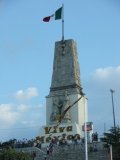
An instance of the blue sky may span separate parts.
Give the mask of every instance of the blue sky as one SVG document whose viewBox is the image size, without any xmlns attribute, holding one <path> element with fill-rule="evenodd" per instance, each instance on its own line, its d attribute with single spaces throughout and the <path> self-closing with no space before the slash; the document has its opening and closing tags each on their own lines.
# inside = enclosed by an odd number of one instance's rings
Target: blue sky
<svg viewBox="0 0 120 160">
<path fill-rule="evenodd" d="M 116 120 L 116 124 L 120 124 L 120 77 L 120 4 L 119 0 L 81 0 L 77 1 L 59 0 L 55 1 L 45 0 L 23 0 L 19 1 L 13 0 L 1 0 L 0 3 L 0 116 L 0 140 L 5 140 L 11 138 L 31 138 L 37 135 L 41 126 L 45 124 L 46 115 L 45 114 L 45 105 L 46 101 L 45 98 L 48 94 L 51 83 L 54 49 L 55 41 L 61 40 L 61 20 L 44 23 L 41 19 L 52 14 L 64 3 L 65 29 L 65 39 L 74 39 L 77 43 L 78 52 L 81 76 L 81 82 L 83 90 L 88 98 L 89 120 L 94 122 L 94 131 L 98 131 L 101 135 L 104 132 L 104 123 L 107 131 L 113 124 L 112 107 L 110 89 L 111 88 L 115 90 L 114 96 L 114 100 Z"/>
</svg>

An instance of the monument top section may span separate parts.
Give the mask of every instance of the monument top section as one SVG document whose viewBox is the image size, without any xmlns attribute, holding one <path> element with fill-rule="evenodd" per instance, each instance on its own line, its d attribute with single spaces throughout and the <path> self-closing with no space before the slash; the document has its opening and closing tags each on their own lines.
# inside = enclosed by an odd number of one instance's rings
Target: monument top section
<svg viewBox="0 0 120 160">
<path fill-rule="evenodd" d="M 50 89 L 50 93 L 49 96 L 53 96 L 56 94 L 63 94 L 66 90 L 68 94 L 72 94 L 74 93 L 78 94 L 82 94 L 82 90 L 80 82 L 80 72 L 78 59 L 77 48 L 76 42 L 72 39 L 68 39 L 70 40 L 67 40 L 55 42 L 54 59 L 53 69 L 52 80 Z"/>
</svg>

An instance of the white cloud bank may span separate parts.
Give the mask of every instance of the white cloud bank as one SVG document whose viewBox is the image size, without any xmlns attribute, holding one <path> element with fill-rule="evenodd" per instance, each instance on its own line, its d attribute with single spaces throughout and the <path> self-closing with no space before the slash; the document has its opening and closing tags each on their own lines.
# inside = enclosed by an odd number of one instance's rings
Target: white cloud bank
<svg viewBox="0 0 120 160">
<path fill-rule="evenodd" d="M 11 104 L 1 104 L 0 107 L 0 122 L 1 126 L 12 125 L 14 124 L 19 117 L 19 112 L 16 111 L 12 109 L 13 107 L 13 105 Z"/>
<path fill-rule="evenodd" d="M 42 107 L 37 107 L 40 105 L 29 105 L 21 104 L 19 105 L 15 104 L 1 104 L 0 107 L 0 138 L 1 141 L 5 141 L 14 138 L 20 139 L 25 138 L 31 139 L 29 138 L 34 138 L 38 135 L 40 126 L 43 126 L 41 125 L 45 124 L 45 111 L 44 106 Z"/>
<path fill-rule="evenodd" d="M 101 126 L 103 127 L 105 123 L 108 130 L 113 124 L 113 120 L 112 105 L 110 89 L 111 89 L 115 90 L 114 97 L 115 112 L 116 120 L 116 124 L 120 125 L 120 115 L 119 117 L 120 111 L 120 99 L 119 101 L 120 93 L 120 66 L 112 67 L 111 65 L 110 67 L 100 68 L 96 69 L 94 73 L 89 78 L 89 82 L 88 82 L 86 90 L 88 98 L 89 113 L 89 117 L 92 122 L 93 120 L 94 126 L 94 128 L 96 128 L 101 132 L 103 132 L 103 128 L 101 128 Z"/>
<path fill-rule="evenodd" d="M 4 128 L 5 128 L 16 125 L 19 123 L 20 124 L 25 124 L 23 125 L 27 124 L 27 126 L 35 125 L 36 122 L 36 124 L 40 123 L 40 119 L 42 120 L 45 116 L 45 107 L 40 105 L 34 105 L 18 104 L 20 105 L 14 104 L 1 104 L 0 107 L 0 126 Z M 29 124 L 31 125 L 28 125 Z"/>
<path fill-rule="evenodd" d="M 22 89 L 16 92 L 14 95 L 13 99 L 11 99 L 12 103 L 2 104 L 0 104 L 0 140 L 4 140 L 9 139 L 13 137 L 15 138 L 30 137 L 35 137 L 38 132 L 40 126 L 44 123 L 45 123 L 45 106 L 40 104 L 36 104 L 30 101 L 30 100 L 35 98 L 38 96 L 38 92 L 37 88 L 33 87 L 31 87 L 29 88 L 24 90 Z M 27 103 L 26 101 L 27 99 Z M 17 100 L 19 101 L 16 101 Z"/>
<path fill-rule="evenodd" d="M 15 98 L 18 100 L 29 100 L 33 98 L 38 96 L 38 92 L 37 88 L 33 87 L 31 88 L 29 88 L 25 90 L 20 90 L 15 93 Z"/>
<path fill-rule="evenodd" d="M 29 110 L 30 106 L 25 104 L 21 104 L 17 106 L 18 111 L 21 112 L 27 112 Z"/>
<path fill-rule="evenodd" d="M 116 89 L 116 88 L 120 88 L 120 66 L 116 66 L 118 67 L 112 67 L 100 68 L 96 69 L 96 70 L 93 75 L 93 80 L 99 84 L 103 84 L 101 85 L 108 87 L 112 87 Z"/>
<path fill-rule="evenodd" d="M 95 75 L 95 78 L 97 78 L 101 80 L 108 80 L 110 78 L 111 79 L 116 78 L 120 79 L 120 66 L 116 66 L 118 67 L 114 67 L 100 68 L 96 69 L 95 73 L 94 77 Z"/>
</svg>

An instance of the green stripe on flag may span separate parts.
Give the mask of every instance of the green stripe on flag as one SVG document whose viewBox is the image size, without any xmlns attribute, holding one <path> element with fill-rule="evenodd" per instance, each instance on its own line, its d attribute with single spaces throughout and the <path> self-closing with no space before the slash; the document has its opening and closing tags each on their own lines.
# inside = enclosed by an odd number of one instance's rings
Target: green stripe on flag
<svg viewBox="0 0 120 160">
<path fill-rule="evenodd" d="M 55 16 L 55 20 L 61 19 L 62 17 L 62 7 L 60 8 L 57 10 L 56 9 Z"/>
</svg>

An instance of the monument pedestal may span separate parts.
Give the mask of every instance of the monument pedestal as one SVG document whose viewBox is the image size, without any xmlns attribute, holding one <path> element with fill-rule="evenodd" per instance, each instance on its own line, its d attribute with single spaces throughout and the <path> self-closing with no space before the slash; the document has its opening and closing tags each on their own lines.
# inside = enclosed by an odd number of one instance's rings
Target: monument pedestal
<svg viewBox="0 0 120 160">
<path fill-rule="evenodd" d="M 56 139 L 57 144 L 58 142 L 59 144 L 60 140 L 65 139 L 66 141 L 73 140 L 73 137 L 81 138 L 81 135 L 82 131 L 80 126 L 76 123 L 72 123 L 64 124 L 65 123 L 61 124 L 58 126 L 55 125 L 43 126 L 41 131 L 40 132 L 40 136 L 36 138 L 41 142 L 43 148 L 44 147 L 45 147 L 49 145 L 52 140 L 52 139 Z M 83 135 L 82 136 L 83 138 Z"/>
</svg>

